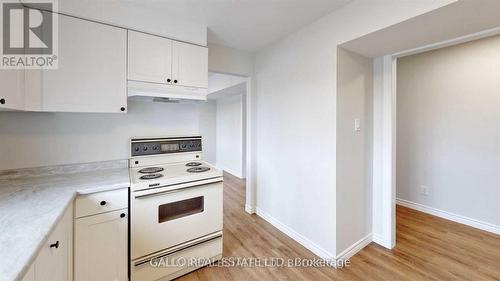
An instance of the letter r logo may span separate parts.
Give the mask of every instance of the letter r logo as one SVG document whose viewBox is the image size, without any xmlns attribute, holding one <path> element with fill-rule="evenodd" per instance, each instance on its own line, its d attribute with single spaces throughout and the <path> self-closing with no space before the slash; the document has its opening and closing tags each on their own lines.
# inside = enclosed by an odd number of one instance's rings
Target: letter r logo
<svg viewBox="0 0 500 281">
<path fill-rule="evenodd" d="M 52 3 L 48 2 L 41 3 L 37 2 L 30 3 L 24 2 L 22 3 L 4 2 L 2 5 L 2 30 L 3 54 L 14 55 L 34 54 L 39 55 L 50 55 L 53 51 L 53 14 L 48 11 L 52 11 Z"/>
</svg>

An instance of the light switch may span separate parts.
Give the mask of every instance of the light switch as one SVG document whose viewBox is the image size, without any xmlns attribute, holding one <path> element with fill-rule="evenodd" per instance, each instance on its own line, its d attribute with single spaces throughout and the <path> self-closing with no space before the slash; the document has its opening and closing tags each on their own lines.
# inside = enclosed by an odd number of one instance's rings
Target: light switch
<svg viewBox="0 0 500 281">
<path fill-rule="evenodd" d="M 361 120 L 359 118 L 355 118 L 357 119 L 354 119 L 354 130 L 357 131 L 361 131 Z"/>
</svg>

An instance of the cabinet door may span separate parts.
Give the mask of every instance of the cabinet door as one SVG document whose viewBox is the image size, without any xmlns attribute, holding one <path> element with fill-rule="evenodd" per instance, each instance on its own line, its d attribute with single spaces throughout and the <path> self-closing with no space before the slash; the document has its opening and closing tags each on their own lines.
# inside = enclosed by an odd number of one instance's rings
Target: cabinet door
<svg viewBox="0 0 500 281">
<path fill-rule="evenodd" d="M 137 81 L 167 84 L 172 84 L 168 80 L 172 81 L 172 40 L 160 37 L 133 31 L 128 31 L 128 79 L 131 80 Z"/>
<path fill-rule="evenodd" d="M 58 58 L 58 70 L 44 70 L 42 74 L 42 111 L 77 112 L 126 112 L 127 97 L 126 82 L 126 30 L 119 28 L 67 16 L 59 15 Z"/>
<path fill-rule="evenodd" d="M 71 266 L 72 262 L 72 214 L 73 206 L 70 206 L 59 223 L 49 237 L 48 241 L 44 245 L 35 261 L 35 281 L 65 281 L 72 280 Z"/>
<path fill-rule="evenodd" d="M 35 281 L 35 275 L 34 264 L 32 264 L 29 269 L 27 273 L 26 273 L 21 281 Z"/>
<path fill-rule="evenodd" d="M 177 81 L 174 85 L 202 88 L 208 88 L 208 48 L 180 42 L 173 42 L 173 66 L 172 64 L 174 82 Z"/>
<path fill-rule="evenodd" d="M 128 277 L 127 275 L 128 247 L 128 220 L 127 209 L 123 209 L 116 211 L 110 212 L 77 219 L 75 221 L 75 281 L 126 281 Z"/>
<path fill-rule="evenodd" d="M 0 83 L 1 87 L 0 92 L 0 110 L 5 109 L 20 110 L 24 110 L 24 70 L 4 69 L 0 69 Z"/>
</svg>

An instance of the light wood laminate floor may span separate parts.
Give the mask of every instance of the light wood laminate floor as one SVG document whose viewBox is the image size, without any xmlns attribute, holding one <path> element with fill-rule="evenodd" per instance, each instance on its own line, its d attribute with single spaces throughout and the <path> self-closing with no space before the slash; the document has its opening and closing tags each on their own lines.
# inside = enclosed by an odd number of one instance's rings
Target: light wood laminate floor
<svg viewBox="0 0 500 281">
<path fill-rule="evenodd" d="M 178 281 L 210 280 L 383 280 L 500 280 L 500 236 L 459 224 L 403 207 L 397 206 L 397 245 L 395 249 L 388 250 L 374 243 L 370 244 L 351 259 L 351 266 L 343 269 L 323 268 L 276 268 L 206 267 L 181 277 Z M 224 176 L 224 257 L 248 257 L 315 258 L 314 254 L 256 215 L 249 215 L 244 211 L 245 193 L 245 182 L 227 173 Z"/>
</svg>

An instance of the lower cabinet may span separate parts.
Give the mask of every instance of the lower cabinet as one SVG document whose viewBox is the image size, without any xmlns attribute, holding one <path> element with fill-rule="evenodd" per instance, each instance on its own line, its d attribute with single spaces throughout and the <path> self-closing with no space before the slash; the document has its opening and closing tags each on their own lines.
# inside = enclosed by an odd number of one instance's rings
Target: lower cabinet
<svg viewBox="0 0 500 281">
<path fill-rule="evenodd" d="M 75 281 L 126 281 L 128 278 L 128 217 L 127 209 L 119 210 L 75 219 L 75 242 L 74 246 L 75 254 L 75 261 L 74 265 Z"/>
<path fill-rule="evenodd" d="M 61 281 L 72 280 L 71 276 L 72 254 L 72 221 L 73 217 L 72 206 L 65 213 L 63 217 L 41 250 L 35 262 L 35 281 Z"/>
<path fill-rule="evenodd" d="M 21 281 L 128 281 L 128 188 L 118 190 L 101 192 L 78 196 L 74 204 L 69 206 L 60 220 L 39 252 L 34 262 L 25 274 Z"/>
<path fill-rule="evenodd" d="M 35 281 L 35 275 L 34 264 L 32 264 L 29 269 L 27 273 L 26 273 L 24 277 L 21 281 Z"/>
<path fill-rule="evenodd" d="M 71 205 L 65 212 L 62 218 L 53 231 L 46 242 L 42 247 L 34 262 L 22 280 L 25 281 L 67 281 L 72 280 L 72 270 L 73 258 L 72 251 L 73 247 L 72 243 L 73 229 L 73 206 Z"/>
</svg>

